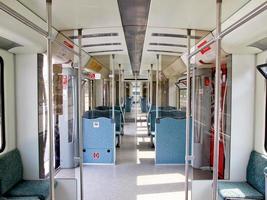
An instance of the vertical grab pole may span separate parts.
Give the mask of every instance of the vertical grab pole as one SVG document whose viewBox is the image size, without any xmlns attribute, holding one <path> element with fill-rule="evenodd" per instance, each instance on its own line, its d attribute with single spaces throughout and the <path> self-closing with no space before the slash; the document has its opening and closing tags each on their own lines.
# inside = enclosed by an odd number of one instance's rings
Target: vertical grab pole
<svg viewBox="0 0 267 200">
<path fill-rule="evenodd" d="M 125 104 L 125 83 L 124 70 L 122 70 L 122 84 L 123 88 L 122 91 L 123 103 L 123 107 Z"/>
<path fill-rule="evenodd" d="M 159 94 L 159 54 L 157 54 L 157 65 L 156 80 L 156 118 L 160 117 L 159 116 L 159 107 L 158 109 L 159 105 L 159 99 L 158 94 L 159 96 L 158 92 Z"/>
<path fill-rule="evenodd" d="M 88 100 L 87 98 L 88 102 L 88 110 L 92 110 L 91 104 L 90 103 L 91 99 L 90 94 L 91 96 L 91 84 L 90 86 L 91 83 L 89 78 L 87 83 L 88 85 Z"/>
<path fill-rule="evenodd" d="M 119 64 L 119 103 L 120 109 L 122 112 L 121 105 L 121 64 Z"/>
<path fill-rule="evenodd" d="M 93 109 L 93 80 L 90 80 L 90 105 L 92 111 Z"/>
<path fill-rule="evenodd" d="M 78 76 L 77 80 L 78 84 L 77 100 L 78 104 L 78 121 L 77 119 L 78 124 L 79 142 L 79 161 L 80 179 L 80 199 L 82 200 L 84 199 L 83 192 L 83 142 L 82 123 L 82 117 L 81 119 L 82 111 L 81 90 L 81 81 L 82 55 L 82 29 L 79 29 L 78 32 L 78 36 L 79 54 L 79 59 L 78 72 Z"/>
<path fill-rule="evenodd" d="M 115 96 L 115 72 L 114 68 L 115 62 L 114 64 L 115 60 L 115 56 L 116 55 L 112 54 L 112 118 L 115 123 L 115 98 L 114 100 Z"/>
<path fill-rule="evenodd" d="M 148 70 L 148 76 L 147 89 L 147 100 L 149 106 L 151 102 L 150 99 L 150 70 Z"/>
<path fill-rule="evenodd" d="M 53 200 L 55 199 L 54 178 L 54 133 L 53 106 L 53 75 L 52 54 L 52 0 L 46 0 L 47 18 L 47 27 L 48 31 L 47 42 L 47 53 L 48 73 L 48 97 L 49 95 L 48 104 L 48 121 L 49 141 L 49 180 L 50 184 L 49 187 L 50 199 Z"/>
<path fill-rule="evenodd" d="M 137 72 L 135 72 L 135 116 L 136 114 L 135 118 L 136 126 L 137 124 Z"/>
<path fill-rule="evenodd" d="M 219 37 L 221 33 L 221 12 L 222 0 L 216 0 L 216 37 L 218 37 L 217 41 L 216 42 L 216 65 L 215 86 L 215 102 L 214 123 L 214 154 L 213 161 L 214 159 L 213 168 L 213 185 L 212 198 L 213 200 L 217 200 L 217 196 L 218 178 L 218 171 L 219 151 L 220 130 L 220 95 L 221 69 L 221 38 Z"/>
<path fill-rule="evenodd" d="M 150 111 L 152 109 L 153 99 L 153 64 L 151 64 L 150 77 Z"/>
<path fill-rule="evenodd" d="M 190 91 L 191 87 L 190 78 L 190 59 L 189 54 L 190 56 L 191 36 L 191 31 L 189 28 L 187 31 L 187 49 L 188 53 L 187 62 L 187 95 L 186 114 L 186 138 L 185 161 L 185 200 L 188 200 L 189 196 L 188 194 L 189 192 L 189 161 L 190 143 L 190 112 L 191 114 L 190 107 Z"/>
</svg>

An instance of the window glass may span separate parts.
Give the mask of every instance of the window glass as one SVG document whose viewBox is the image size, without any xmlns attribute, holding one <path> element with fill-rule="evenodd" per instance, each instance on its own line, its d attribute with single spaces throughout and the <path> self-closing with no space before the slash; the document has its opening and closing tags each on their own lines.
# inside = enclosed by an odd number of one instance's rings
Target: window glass
<svg viewBox="0 0 267 200">
<path fill-rule="evenodd" d="M 5 137 L 5 129 L 4 112 L 4 63 L 1 57 L 0 58 L 0 152 L 3 152 L 5 148 L 6 144 Z"/>
</svg>

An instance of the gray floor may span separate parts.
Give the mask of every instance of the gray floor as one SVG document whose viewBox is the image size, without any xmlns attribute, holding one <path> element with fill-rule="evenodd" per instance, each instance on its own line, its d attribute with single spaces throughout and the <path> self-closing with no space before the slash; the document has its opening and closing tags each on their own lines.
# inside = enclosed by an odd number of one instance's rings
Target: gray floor
<svg viewBox="0 0 267 200">
<path fill-rule="evenodd" d="M 137 124 L 133 123 L 127 123 L 125 126 L 125 134 L 122 138 L 121 148 L 117 149 L 117 163 L 113 166 L 84 166 L 84 194 L 85 200 L 164 200 L 174 200 L 184 199 L 184 166 L 177 166 L 173 165 L 167 166 L 154 166 L 154 160 L 155 154 L 153 149 L 151 148 L 150 139 L 147 135 L 147 128 L 144 114 L 138 114 L 138 119 Z M 68 175 L 72 176 L 73 174 L 71 170 L 65 170 L 58 174 L 59 177 Z M 136 115 L 132 113 L 126 117 L 128 118 L 132 118 Z"/>
</svg>

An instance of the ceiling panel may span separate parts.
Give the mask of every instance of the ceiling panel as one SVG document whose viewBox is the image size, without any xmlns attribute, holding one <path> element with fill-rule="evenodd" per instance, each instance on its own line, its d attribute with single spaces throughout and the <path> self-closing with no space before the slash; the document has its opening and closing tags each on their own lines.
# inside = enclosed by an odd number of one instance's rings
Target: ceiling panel
<svg viewBox="0 0 267 200">
<path fill-rule="evenodd" d="M 121 23 L 117 0 L 82 0 L 53 0 L 53 25 L 59 30 L 63 30 L 83 28 L 91 28 L 116 27 L 121 26 Z M 34 12 L 40 16 L 41 18 L 46 19 L 46 9 L 44 0 L 18 0 L 22 3 L 29 8 Z"/>
<path fill-rule="evenodd" d="M 161 0 L 153 0 L 151 3 L 151 10 L 148 22 L 148 26 L 158 27 L 187 29 L 187 28 L 203 30 L 212 30 L 215 28 L 216 10 L 216 1 L 214 0 L 165 0 L 163 4 Z M 250 0 L 223 0 L 222 15 L 223 21 L 233 14 Z"/>
</svg>

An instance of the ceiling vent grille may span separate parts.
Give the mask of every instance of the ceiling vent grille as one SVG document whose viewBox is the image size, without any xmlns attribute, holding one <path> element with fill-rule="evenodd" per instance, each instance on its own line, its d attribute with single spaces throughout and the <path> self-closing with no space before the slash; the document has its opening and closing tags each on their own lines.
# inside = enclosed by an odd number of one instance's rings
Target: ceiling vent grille
<svg viewBox="0 0 267 200">
<path fill-rule="evenodd" d="M 188 45 L 177 44 L 163 43 L 149 43 L 149 45 L 154 46 L 164 46 L 175 47 L 179 47 L 186 48 L 187 46 Z"/>
<path fill-rule="evenodd" d="M 248 46 L 259 48 L 257 49 L 259 49 L 263 51 L 267 50 L 267 37 L 264 38 Z"/>
<path fill-rule="evenodd" d="M 86 34 L 81 37 L 84 38 L 88 38 L 103 37 L 115 37 L 120 35 L 117 33 L 97 33 L 95 34 Z M 78 39 L 78 36 L 70 36 L 70 39 Z"/>
<path fill-rule="evenodd" d="M 146 50 L 149 52 L 163 53 L 172 53 L 179 54 L 183 54 L 184 52 L 175 51 L 161 50 L 151 49 Z"/>
<path fill-rule="evenodd" d="M 90 54 L 101 53 L 105 53 L 116 52 L 120 52 L 124 50 L 122 49 L 118 49 L 114 50 L 107 50 L 99 51 L 95 51 L 87 52 Z"/>
<path fill-rule="evenodd" d="M 152 36 L 155 37 L 168 37 L 181 38 L 185 38 L 186 40 L 187 36 L 188 35 L 176 34 L 162 33 L 161 33 L 152 33 Z M 191 36 L 191 39 L 201 39 L 201 37 L 199 36 Z"/>
<path fill-rule="evenodd" d="M 112 46 L 121 45 L 121 43 L 100 43 L 98 44 L 88 44 L 81 46 L 84 47 L 93 47 L 108 46 Z"/>
<path fill-rule="evenodd" d="M 20 45 L 5 38 L 1 37 L 0 38 L 0 49 L 3 49 L 8 51 L 9 50 L 13 48 L 21 46 L 22 45 Z"/>
</svg>

